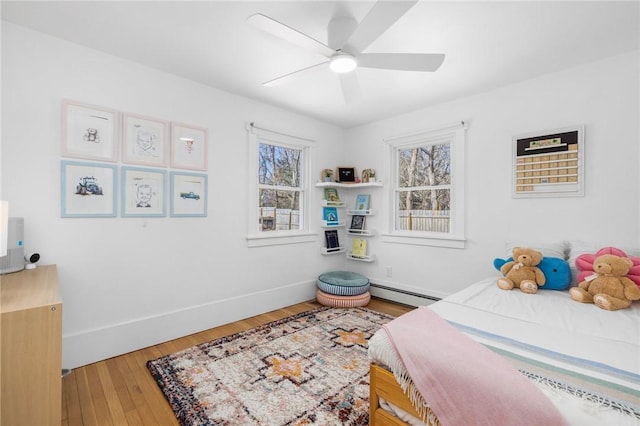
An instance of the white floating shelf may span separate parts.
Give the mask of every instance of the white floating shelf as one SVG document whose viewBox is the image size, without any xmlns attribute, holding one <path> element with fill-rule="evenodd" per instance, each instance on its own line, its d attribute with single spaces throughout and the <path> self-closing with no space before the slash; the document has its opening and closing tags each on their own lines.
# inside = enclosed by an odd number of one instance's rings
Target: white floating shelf
<svg viewBox="0 0 640 426">
<path fill-rule="evenodd" d="M 362 183 L 352 183 L 330 182 L 317 182 L 315 187 L 326 187 L 347 188 L 351 188 L 374 187 L 382 187 L 384 182 L 378 181 L 374 182 Z"/>
<path fill-rule="evenodd" d="M 347 214 L 352 215 L 364 215 L 366 216 L 375 215 L 376 211 L 374 210 L 368 209 L 370 210 L 347 210 Z"/>
<path fill-rule="evenodd" d="M 324 255 L 331 255 L 335 254 L 342 253 L 346 252 L 346 248 L 342 247 L 340 247 L 332 249 L 327 249 L 326 247 L 322 247 L 324 248 L 321 248 L 321 253 Z"/>
<path fill-rule="evenodd" d="M 345 221 L 332 222 L 326 221 L 322 221 L 320 225 L 324 228 L 333 228 L 344 227 L 345 225 Z"/>
<path fill-rule="evenodd" d="M 322 204 L 323 207 L 343 207 L 345 206 L 345 202 L 343 201 L 333 201 L 321 200 L 323 201 Z"/>
<path fill-rule="evenodd" d="M 365 236 L 374 236 L 375 234 L 375 230 L 370 230 L 364 229 L 366 230 L 351 229 L 347 229 L 347 233 L 352 235 Z"/>
<path fill-rule="evenodd" d="M 364 262 L 372 262 L 376 259 L 374 255 L 360 256 L 355 256 L 350 252 L 346 254 L 346 257 L 351 260 L 354 260 Z"/>
</svg>

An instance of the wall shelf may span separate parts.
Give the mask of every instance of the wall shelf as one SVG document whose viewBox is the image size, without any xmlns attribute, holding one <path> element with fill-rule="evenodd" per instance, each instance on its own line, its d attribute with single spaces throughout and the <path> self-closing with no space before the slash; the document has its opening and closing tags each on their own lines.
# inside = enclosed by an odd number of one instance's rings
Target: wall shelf
<svg viewBox="0 0 640 426">
<path fill-rule="evenodd" d="M 315 186 L 319 188 L 329 187 L 342 188 L 353 188 L 376 187 L 381 187 L 384 185 L 380 180 L 375 182 L 361 183 L 351 183 L 329 182 L 317 182 Z"/>
<path fill-rule="evenodd" d="M 324 255 L 331 255 L 335 254 L 344 253 L 346 252 L 346 248 L 344 247 L 340 247 L 332 249 L 327 249 L 326 247 L 322 247 L 321 249 L 321 253 Z"/>
<path fill-rule="evenodd" d="M 376 259 L 374 255 L 360 256 L 355 256 L 350 252 L 346 254 L 347 259 L 364 262 L 372 262 Z"/>
<path fill-rule="evenodd" d="M 347 229 L 347 233 L 352 235 L 363 236 L 368 237 L 375 236 L 375 232 L 374 230 L 370 230 L 364 229 L 365 230 L 353 229 Z"/>
<path fill-rule="evenodd" d="M 326 221 L 322 221 L 321 223 L 321 227 L 324 228 L 337 228 L 344 227 L 345 225 L 345 221 L 331 222 Z"/>
<path fill-rule="evenodd" d="M 368 216 L 375 215 L 375 210 L 368 209 L 370 210 L 347 210 L 347 214 L 352 215 L 361 215 Z"/>
</svg>

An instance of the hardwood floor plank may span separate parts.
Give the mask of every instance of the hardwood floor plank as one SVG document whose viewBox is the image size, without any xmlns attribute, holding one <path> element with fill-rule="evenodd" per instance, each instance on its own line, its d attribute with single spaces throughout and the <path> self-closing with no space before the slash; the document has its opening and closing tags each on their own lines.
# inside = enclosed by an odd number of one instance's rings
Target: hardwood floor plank
<svg viewBox="0 0 640 426">
<path fill-rule="evenodd" d="M 104 425 L 127 426 L 180 426 L 167 400 L 146 367 L 146 362 L 187 348 L 246 330 L 320 307 L 316 301 L 308 301 L 207 330 L 89 365 L 77 368 L 63 379 L 63 401 L 61 426 L 99 426 Z M 394 316 L 398 316 L 415 308 L 374 298 L 366 308 Z"/>
<path fill-rule="evenodd" d="M 96 363 L 97 373 L 102 387 L 102 391 L 113 423 L 115 425 L 126 425 L 127 421 L 125 415 L 121 401 L 118 396 L 118 394 L 112 378 L 114 377 L 108 367 L 106 361 Z"/>
</svg>

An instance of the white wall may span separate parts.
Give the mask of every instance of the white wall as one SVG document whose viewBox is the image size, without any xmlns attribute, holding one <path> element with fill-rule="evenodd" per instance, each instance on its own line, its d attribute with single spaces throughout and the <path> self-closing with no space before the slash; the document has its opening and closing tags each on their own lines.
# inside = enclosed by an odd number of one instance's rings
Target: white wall
<svg viewBox="0 0 640 426">
<path fill-rule="evenodd" d="M 373 166 L 388 181 L 388 174 L 382 161 L 382 139 L 449 124 L 462 120 L 469 122 L 466 173 L 467 244 L 464 250 L 401 245 L 381 242 L 377 237 L 370 244 L 378 260 L 372 264 L 358 264 L 358 270 L 378 283 L 437 296 L 449 294 L 472 282 L 495 273 L 492 262 L 495 257 L 504 257 L 505 241 L 516 240 L 534 243 L 581 239 L 599 244 L 637 249 L 639 242 L 639 123 L 639 58 L 636 52 L 545 76 L 518 84 L 348 130 L 346 157 L 360 168 Z M 523 133 L 550 130 L 584 123 L 586 130 L 585 197 L 575 198 L 512 199 L 510 193 L 512 137 Z M 384 214 L 371 218 L 371 225 L 386 230 L 386 218 Z M 372 189 L 374 205 L 381 199 L 381 192 Z M 392 278 L 386 276 L 386 266 L 392 267 Z"/>
<path fill-rule="evenodd" d="M 11 215 L 25 217 L 25 249 L 41 252 L 43 264 L 57 264 L 63 300 L 63 357 L 65 367 L 73 367 L 225 323 L 314 298 L 316 276 L 323 271 L 339 268 L 345 261 L 339 257 L 320 256 L 321 238 L 315 243 L 247 249 L 246 238 L 247 169 L 248 147 L 245 123 L 250 122 L 317 140 L 317 160 L 311 176 L 319 176 L 319 169 L 334 163 L 333 154 L 341 149 L 344 130 L 320 122 L 54 38 L 3 21 L 2 32 L 2 194 L 10 203 Z M 65 98 L 209 129 L 209 213 L 207 218 L 125 218 L 83 219 L 60 218 L 60 166 L 61 100 Z M 318 202 L 313 196 L 311 208 L 319 211 Z"/>
</svg>

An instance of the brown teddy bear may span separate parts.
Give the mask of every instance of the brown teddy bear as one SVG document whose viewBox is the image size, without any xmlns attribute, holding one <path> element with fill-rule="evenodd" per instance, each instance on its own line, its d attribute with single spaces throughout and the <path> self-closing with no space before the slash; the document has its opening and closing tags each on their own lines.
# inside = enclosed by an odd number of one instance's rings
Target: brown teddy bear
<svg viewBox="0 0 640 426">
<path fill-rule="evenodd" d="M 579 283 L 578 287 L 571 287 L 570 292 L 571 298 L 579 302 L 586 303 L 594 303 L 599 307 L 606 310 L 617 310 L 629 307 L 634 300 L 640 300 L 640 290 L 632 280 L 626 277 L 633 264 L 632 260 L 628 258 L 610 254 L 606 254 L 598 257 L 594 260 L 593 269 L 595 273 Z"/>
<path fill-rule="evenodd" d="M 512 251 L 512 256 L 514 260 L 508 262 L 503 265 L 500 270 L 504 277 L 497 280 L 498 287 L 505 290 L 510 290 L 515 287 L 519 288 L 522 292 L 529 294 L 535 294 L 540 286 L 544 286 L 546 280 L 542 270 L 537 267 L 543 257 L 541 252 L 528 248 L 518 247 L 514 247 Z"/>
</svg>

